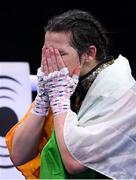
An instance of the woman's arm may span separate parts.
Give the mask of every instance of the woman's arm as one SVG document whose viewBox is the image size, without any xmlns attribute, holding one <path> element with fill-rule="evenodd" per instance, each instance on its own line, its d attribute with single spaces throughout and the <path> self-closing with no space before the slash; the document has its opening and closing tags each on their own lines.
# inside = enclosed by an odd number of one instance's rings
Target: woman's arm
<svg viewBox="0 0 136 180">
<path fill-rule="evenodd" d="M 13 136 L 12 143 L 11 158 L 15 166 L 23 165 L 25 163 L 32 159 L 37 155 L 38 151 L 38 147 L 40 140 L 44 123 L 45 117 L 43 116 L 38 116 L 34 114 L 30 113 L 25 121 L 24 121 L 19 125 L 15 131 Z"/>
<path fill-rule="evenodd" d="M 42 131 L 44 123 L 45 118 L 48 114 L 49 104 L 49 100 L 46 88 L 46 77 L 43 71 L 43 63 L 45 51 L 45 46 L 43 46 L 42 51 L 42 55 L 41 66 L 37 71 L 37 82 L 38 80 L 37 89 L 37 95 L 35 98 L 31 111 L 25 121 L 24 121 L 19 125 L 15 131 L 13 138 L 12 144 L 11 159 L 16 166 L 22 165 L 23 164 L 32 159 L 37 155 L 38 151 L 38 147 L 42 133 Z"/>
<path fill-rule="evenodd" d="M 56 135 L 56 137 L 58 145 L 61 155 L 62 159 L 66 169 L 70 174 L 74 174 L 82 172 L 86 170 L 87 168 L 82 165 L 76 160 L 72 157 L 65 144 L 64 140 L 64 136 L 63 131 L 64 127 L 65 119 L 67 115 L 67 113 L 64 113 L 59 115 L 54 118 L 54 124 Z"/>
<path fill-rule="evenodd" d="M 54 126 L 58 145 L 64 165 L 67 171 L 72 174 L 78 173 L 84 171 L 86 168 L 80 164 L 77 160 L 74 159 L 68 150 L 65 144 L 64 139 L 64 133 L 63 135 L 65 119 L 70 109 L 70 97 L 73 93 L 74 92 L 78 82 L 78 78 L 80 70 L 80 68 L 78 64 L 77 66 L 73 73 L 72 77 L 69 76 L 69 73 L 67 68 L 66 68 L 61 56 L 58 50 L 51 47 L 47 49 L 46 50 L 46 57 L 44 63 L 44 69 L 45 74 L 49 74 L 48 79 L 47 88 L 48 86 L 48 94 L 50 102 L 54 117 Z"/>
</svg>

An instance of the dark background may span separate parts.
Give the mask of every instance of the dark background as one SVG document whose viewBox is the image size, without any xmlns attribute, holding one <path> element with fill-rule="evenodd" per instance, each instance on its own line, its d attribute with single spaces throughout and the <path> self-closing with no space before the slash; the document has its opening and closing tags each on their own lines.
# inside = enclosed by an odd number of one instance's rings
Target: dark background
<svg viewBox="0 0 136 180">
<path fill-rule="evenodd" d="M 38 68 L 40 64 L 41 54 L 41 50 L 44 40 L 44 32 L 43 28 L 49 18 L 59 12 L 66 10 L 75 8 L 79 8 L 83 10 L 87 10 L 97 17 L 110 32 L 110 36 L 112 43 L 111 51 L 114 57 L 116 57 L 120 54 L 124 55 L 129 59 L 132 69 L 132 73 L 136 79 L 135 65 L 136 67 L 136 55 L 135 57 L 136 48 L 135 44 L 136 38 L 136 29 L 135 25 L 136 21 L 136 9 L 133 1 L 130 0 L 126 2 L 116 1 L 109 0 L 109 1 L 102 0 L 84 1 L 83 0 L 70 2 L 71 1 L 55 1 L 29 1 L 28 2 L 22 1 L 15 2 L 13 1 L 4 1 L 0 6 L 0 61 L 25 61 L 30 62 L 31 74 L 36 74 Z"/>
</svg>

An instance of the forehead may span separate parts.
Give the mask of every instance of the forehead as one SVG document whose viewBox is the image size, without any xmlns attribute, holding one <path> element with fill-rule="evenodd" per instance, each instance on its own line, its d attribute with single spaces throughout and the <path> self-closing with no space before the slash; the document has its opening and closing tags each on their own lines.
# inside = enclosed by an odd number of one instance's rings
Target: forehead
<svg viewBox="0 0 136 180">
<path fill-rule="evenodd" d="M 45 35 L 45 44 L 47 47 L 51 47 L 50 46 L 55 48 L 70 47 L 70 42 L 69 44 L 70 40 L 70 33 L 58 32 L 51 32 L 47 31 Z"/>
</svg>

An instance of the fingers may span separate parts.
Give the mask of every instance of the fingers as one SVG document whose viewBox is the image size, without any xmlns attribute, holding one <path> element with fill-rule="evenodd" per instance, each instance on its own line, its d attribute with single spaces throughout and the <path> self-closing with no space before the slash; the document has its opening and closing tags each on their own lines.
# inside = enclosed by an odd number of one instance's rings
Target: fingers
<svg viewBox="0 0 136 180">
<path fill-rule="evenodd" d="M 44 72 L 45 75 L 48 75 L 48 68 L 47 63 L 46 52 L 46 48 L 47 50 L 46 46 L 43 46 L 42 50 L 41 63 L 41 71 Z"/>
<path fill-rule="evenodd" d="M 44 45 L 42 49 L 41 62 L 41 69 L 43 72 L 43 66 L 45 59 L 45 53 L 46 47 Z"/>
<path fill-rule="evenodd" d="M 52 67 L 53 71 L 57 71 L 58 69 L 56 58 L 54 49 L 52 47 L 50 48 L 49 49 L 50 55 Z"/>
<path fill-rule="evenodd" d="M 65 67 L 65 65 L 61 56 L 58 50 L 59 49 L 54 49 L 56 57 L 56 59 L 58 67 L 59 70 Z"/>
<path fill-rule="evenodd" d="M 51 47 L 47 49 L 46 50 L 47 63 L 48 67 L 48 73 L 54 72 L 55 71 L 59 71 L 61 69 L 65 67 L 65 65 L 61 56 L 58 50 L 59 49 L 55 49 Z"/>
<path fill-rule="evenodd" d="M 65 65 L 61 56 L 58 49 L 55 49 L 51 47 L 47 48 L 48 47 L 43 46 L 42 50 L 42 54 L 41 67 L 42 71 L 47 75 L 50 73 L 55 72 L 53 71 L 58 71 L 63 68 L 65 67 Z"/>
<path fill-rule="evenodd" d="M 47 62 L 46 53 L 45 56 L 43 64 L 43 72 L 46 74 L 44 75 L 48 75 L 49 71 Z"/>
<path fill-rule="evenodd" d="M 52 59 L 51 60 L 50 50 L 48 49 L 46 49 L 46 53 L 47 61 L 48 69 L 48 73 L 49 73 L 53 72 Z"/>
</svg>

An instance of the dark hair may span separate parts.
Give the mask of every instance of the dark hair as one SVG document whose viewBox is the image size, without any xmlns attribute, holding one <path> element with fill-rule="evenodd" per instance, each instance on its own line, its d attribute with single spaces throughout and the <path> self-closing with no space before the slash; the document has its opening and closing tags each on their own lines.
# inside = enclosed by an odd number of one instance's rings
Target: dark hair
<svg viewBox="0 0 136 180">
<path fill-rule="evenodd" d="M 94 16 L 93 16 L 88 12 L 82 10 L 76 9 L 72 9 L 74 10 L 69 10 L 61 14 L 55 16 L 51 18 L 48 22 L 47 26 L 45 27 L 45 31 L 56 32 L 70 32 L 71 34 L 71 41 L 70 43 L 72 47 L 76 49 L 80 57 L 83 53 L 84 53 L 88 51 L 89 46 L 92 45 L 96 46 L 97 50 L 97 53 L 96 58 L 101 61 L 105 59 L 107 55 L 108 41 L 108 39 L 105 32 L 106 32 L 104 28 L 103 28 L 98 20 L 96 20 Z"/>
</svg>

